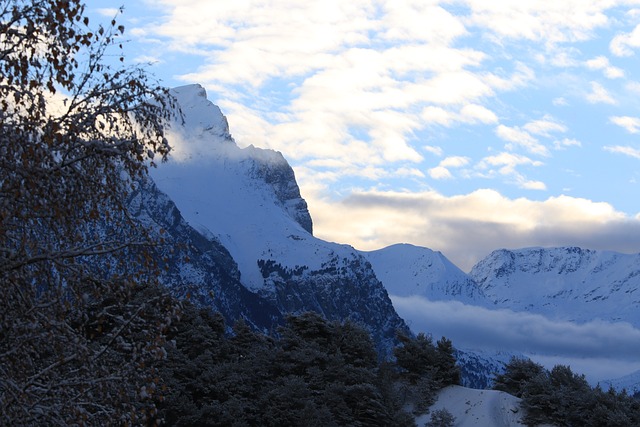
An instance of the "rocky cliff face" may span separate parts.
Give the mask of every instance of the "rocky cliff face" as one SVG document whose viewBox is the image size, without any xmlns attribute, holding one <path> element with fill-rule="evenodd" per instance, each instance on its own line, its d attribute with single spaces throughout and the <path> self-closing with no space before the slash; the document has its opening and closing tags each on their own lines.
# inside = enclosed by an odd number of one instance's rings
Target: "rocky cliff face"
<svg viewBox="0 0 640 427">
<path fill-rule="evenodd" d="M 169 160 L 151 171 L 152 183 L 145 184 L 132 199 L 132 211 L 140 220 L 166 230 L 165 240 L 171 244 L 162 252 L 167 268 L 164 280 L 176 293 L 221 311 L 230 322 L 242 316 L 259 328 L 272 331 L 285 314 L 313 310 L 330 319 L 354 319 L 369 329 L 381 353 L 388 353 L 394 343 L 397 329 L 408 331 L 402 319 L 397 315 L 383 286 L 377 279 L 369 263 L 352 247 L 323 241 L 312 236 L 312 222 L 306 203 L 301 195 L 292 169 L 280 153 L 253 147 L 239 148 L 231 137 L 226 120 L 218 108 L 207 100 L 204 90 L 198 84 L 175 89 L 174 94 L 185 117 L 183 123 L 173 123 L 168 138 L 173 150 Z"/>
<path fill-rule="evenodd" d="M 250 164 L 248 174 L 257 180 L 260 180 L 271 186 L 277 199 L 281 204 L 287 214 L 299 224 L 310 234 L 313 234 L 312 218 L 311 218 L 306 201 L 302 197 L 295 178 L 294 172 L 281 153 L 268 150 L 263 150 L 250 146 L 248 148 L 250 155 L 250 159 L 246 160 Z"/>
</svg>

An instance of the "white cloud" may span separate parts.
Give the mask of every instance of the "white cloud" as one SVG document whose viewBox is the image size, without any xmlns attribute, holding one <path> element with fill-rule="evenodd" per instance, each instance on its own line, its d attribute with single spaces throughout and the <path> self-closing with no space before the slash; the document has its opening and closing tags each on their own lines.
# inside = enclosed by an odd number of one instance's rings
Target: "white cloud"
<svg viewBox="0 0 640 427">
<path fill-rule="evenodd" d="M 516 166 L 524 165 L 541 166 L 542 162 L 533 160 L 525 156 L 504 152 L 496 155 L 486 157 L 476 166 L 480 169 L 490 169 L 495 167 L 499 167 L 499 173 L 503 175 L 510 175 L 515 174 Z"/>
<path fill-rule="evenodd" d="M 436 124 L 444 126 L 450 126 L 455 119 L 452 113 L 440 107 L 430 106 L 426 106 L 422 112 L 421 117 L 426 123 L 432 124 Z"/>
<path fill-rule="evenodd" d="M 640 329 L 623 322 L 592 321 L 585 323 L 577 323 L 526 312 L 516 312 L 506 309 L 494 310 L 453 301 L 430 301 L 420 296 L 406 297 L 390 295 L 395 309 L 403 317 L 414 332 L 427 332 L 437 339 L 442 336 L 450 338 L 456 348 L 521 353 L 529 354 L 532 359 L 550 368 L 556 364 L 569 362 L 574 372 L 584 373 L 589 381 L 595 383 L 627 374 L 640 368 L 636 357 L 640 349 Z"/>
<path fill-rule="evenodd" d="M 470 161 L 469 157 L 457 156 L 452 156 L 446 158 L 441 161 L 437 167 L 429 169 L 428 172 L 431 178 L 438 180 L 454 178 L 449 169 L 452 168 L 459 168 L 468 165 Z"/>
<path fill-rule="evenodd" d="M 491 124 L 496 123 L 498 119 L 495 113 L 483 106 L 475 104 L 467 104 L 457 113 L 452 111 L 448 111 L 441 107 L 432 106 L 428 106 L 424 108 L 421 114 L 421 118 L 426 122 L 432 124 L 437 124 L 448 127 L 452 126 L 456 123 L 460 123 L 477 124 L 475 123 Z"/>
<path fill-rule="evenodd" d="M 581 142 L 575 139 L 565 138 L 563 139 L 554 141 L 554 147 L 556 150 L 560 150 L 564 149 L 568 147 L 580 147 L 582 146 Z"/>
<path fill-rule="evenodd" d="M 434 179 L 438 180 L 445 179 L 450 179 L 453 177 L 451 173 L 447 168 L 441 166 L 437 166 L 439 167 L 432 168 L 428 170 L 429 176 Z"/>
<path fill-rule="evenodd" d="M 640 330 L 627 323 L 613 323 L 601 321 L 594 321 L 586 323 L 576 323 L 564 320 L 556 320 L 537 314 L 507 310 L 492 310 L 477 306 L 466 305 L 457 301 L 431 301 L 419 296 L 408 297 L 392 296 L 394 306 L 400 315 L 408 321 L 414 331 L 428 331 L 437 336 L 446 336 L 462 346 L 484 349 L 496 349 L 558 355 L 590 357 L 612 357 L 630 360 L 635 360 L 640 348 Z"/>
<path fill-rule="evenodd" d="M 461 20 L 433 2 L 412 2 L 393 1 L 383 2 L 382 9 L 386 11 L 387 24 L 383 36 L 388 39 L 395 40 L 404 40 L 430 42 L 448 42 L 467 33 L 466 29 Z"/>
<path fill-rule="evenodd" d="M 586 98 L 589 102 L 594 104 L 599 103 L 612 104 L 616 104 L 617 102 L 602 85 L 593 81 L 590 83 L 591 87 L 591 92 L 587 94 Z"/>
<path fill-rule="evenodd" d="M 528 180 L 522 177 L 517 177 L 519 178 L 517 181 L 520 187 L 521 188 L 529 190 L 534 190 L 543 191 L 547 189 L 547 187 L 545 183 L 541 181 Z"/>
<path fill-rule="evenodd" d="M 475 104 L 468 104 L 463 107 L 460 112 L 461 121 L 474 123 L 477 122 L 488 124 L 492 124 L 498 122 L 498 118 L 494 112 L 483 106 Z"/>
<path fill-rule="evenodd" d="M 588 39 L 596 29 L 606 26 L 610 22 L 604 12 L 611 4 L 601 3 L 585 2 L 581 0 L 567 0 L 560 2 L 552 0 L 507 2 L 497 2 L 478 0 L 467 0 L 472 12 L 470 20 L 475 24 L 495 33 L 498 40 L 505 38 L 523 39 L 551 44 L 574 41 L 582 41 Z"/>
<path fill-rule="evenodd" d="M 611 66 L 608 59 L 604 56 L 599 56 L 590 60 L 586 61 L 587 68 L 594 70 L 602 70 L 607 78 L 612 79 L 620 78 L 624 77 L 624 71 L 617 67 Z"/>
<path fill-rule="evenodd" d="M 458 156 L 451 156 L 453 157 L 448 157 L 441 161 L 440 166 L 447 167 L 461 167 L 466 165 L 469 164 L 470 160 L 468 157 Z"/>
<path fill-rule="evenodd" d="M 97 8 L 96 11 L 100 16 L 106 17 L 111 19 L 118 16 L 120 14 L 120 10 L 117 8 Z"/>
<path fill-rule="evenodd" d="M 551 137 L 551 134 L 555 132 L 562 133 L 566 132 L 567 130 L 566 126 L 554 120 L 549 116 L 545 116 L 541 119 L 532 121 L 524 125 L 524 129 L 530 133 L 546 137 Z"/>
<path fill-rule="evenodd" d="M 609 118 L 610 122 L 625 129 L 628 132 L 634 134 L 640 132 L 640 118 L 636 117 L 624 116 L 614 116 Z"/>
<path fill-rule="evenodd" d="M 160 58 L 154 56 L 148 55 L 142 55 L 135 58 L 134 58 L 133 62 L 139 64 L 150 64 L 155 65 L 163 63 L 165 61 Z"/>
<path fill-rule="evenodd" d="M 443 151 L 441 147 L 435 146 L 424 146 L 423 148 L 428 152 L 433 154 L 437 156 L 441 156 L 443 155 Z"/>
<path fill-rule="evenodd" d="M 625 85 L 626 89 L 637 94 L 640 94 L 640 82 L 638 82 L 632 81 L 634 82 L 629 82 Z"/>
<path fill-rule="evenodd" d="M 536 201 L 523 198 L 510 199 L 493 190 L 478 190 L 468 194 L 446 197 L 434 191 L 419 192 L 365 191 L 353 193 L 340 200 L 329 200 L 306 194 L 313 217 L 315 234 L 324 239 L 351 244 L 361 250 L 372 250 L 400 242 L 406 242 L 441 251 L 457 265 L 465 270 L 497 248 L 516 248 L 532 246 L 574 246 L 637 253 L 637 243 L 640 239 L 640 218 L 629 218 L 608 204 L 567 196 L 551 197 L 543 201 Z"/>
<path fill-rule="evenodd" d="M 607 146 L 603 148 L 607 151 L 624 155 L 635 158 L 640 159 L 640 149 L 635 148 L 627 146 Z"/>
<path fill-rule="evenodd" d="M 395 171 L 394 175 L 407 177 L 411 177 L 424 178 L 425 176 L 423 172 L 415 168 L 409 168 L 403 167 L 405 168 L 400 168 Z"/>
<path fill-rule="evenodd" d="M 614 37 L 610 43 L 609 49 L 614 55 L 619 56 L 632 56 L 634 53 L 633 49 L 640 47 L 640 25 L 637 25 L 630 33 L 620 34 Z"/>
<path fill-rule="evenodd" d="M 557 97 L 552 100 L 552 104 L 555 106 L 565 106 L 569 105 L 567 100 L 563 97 Z"/>
<path fill-rule="evenodd" d="M 497 136 L 505 141 L 512 142 L 523 147 L 528 151 L 535 154 L 546 156 L 549 154 L 547 148 L 543 145 L 539 143 L 539 141 L 528 132 L 517 127 L 510 127 L 503 125 L 499 125 L 495 131 Z"/>
</svg>

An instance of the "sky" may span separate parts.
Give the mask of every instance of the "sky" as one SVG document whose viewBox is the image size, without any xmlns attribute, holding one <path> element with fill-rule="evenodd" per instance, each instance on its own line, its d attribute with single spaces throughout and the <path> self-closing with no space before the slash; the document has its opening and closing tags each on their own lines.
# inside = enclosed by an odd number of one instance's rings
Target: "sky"
<svg viewBox="0 0 640 427">
<path fill-rule="evenodd" d="M 303 196 L 308 201 L 316 236 L 367 251 L 404 242 L 439 250 L 466 272 L 494 249 L 570 245 L 632 253 L 640 253 L 640 0 L 458 0 L 448 1 L 426 0 L 278 0 L 179 0 L 129 1 L 97 0 L 88 5 L 92 22 L 108 22 L 124 2 L 124 12 L 116 19 L 126 27 L 125 62 L 148 64 L 149 71 L 169 87 L 199 82 L 228 118 L 231 133 L 240 147 L 251 145 L 281 151 L 293 168 Z"/>
</svg>

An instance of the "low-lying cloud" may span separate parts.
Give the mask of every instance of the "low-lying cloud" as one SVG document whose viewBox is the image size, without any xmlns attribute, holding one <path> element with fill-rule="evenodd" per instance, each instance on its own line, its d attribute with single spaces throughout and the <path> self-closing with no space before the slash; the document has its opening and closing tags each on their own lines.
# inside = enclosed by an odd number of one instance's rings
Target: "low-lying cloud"
<svg viewBox="0 0 640 427">
<path fill-rule="evenodd" d="M 637 357 L 640 352 L 640 330 L 629 323 L 614 323 L 596 320 L 585 323 L 577 323 L 561 320 L 554 320 L 538 314 L 511 311 L 506 309 L 494 310 L 453 301 L 430 301 L 420 296 L 402 297 L 390 295 L 398 314 L 404 318 L 413 331 L 431 333 L 435 339 L 445 336 L 452 340 L 456 347 L 469 349 L 511 351 L 529 355 L 547 366 L 560 363 L 573 365 L 577 372 L 584 373 L 593 381 L 621 376 L 640 368 Z M 606 362 L 606 369 L 598 365 L 597 361 Z"/>
</svg>

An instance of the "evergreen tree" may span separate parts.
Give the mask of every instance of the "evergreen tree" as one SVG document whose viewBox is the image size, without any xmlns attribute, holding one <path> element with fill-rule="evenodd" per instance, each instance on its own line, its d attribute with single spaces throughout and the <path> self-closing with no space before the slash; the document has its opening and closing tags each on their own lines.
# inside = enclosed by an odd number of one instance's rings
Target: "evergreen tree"
<svg viewBox="0 0 640 427">
<path fill-rule="evenodd" d="M 544 367 L 528 359 L 514 357 L 505 365 L 505 369 L 503 373 L 496 376 L 494 383 L 493 389 L 503 391 L 520 398 L 522 397 L 526 385 L 534 378 L 545 372 Z"/>
<path fill-rule="evenodd" d="M 444 409 L 435 410 L 431 415 L 430 420 L 426 425 L 426 427 L 453 427 L 455 422 L 455 418 L 448 410 Z"/>
</svg>

